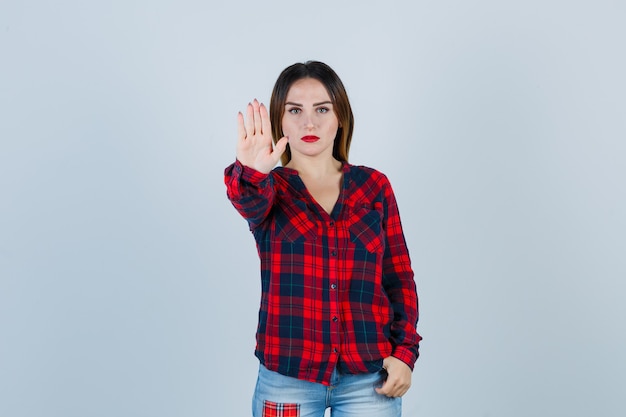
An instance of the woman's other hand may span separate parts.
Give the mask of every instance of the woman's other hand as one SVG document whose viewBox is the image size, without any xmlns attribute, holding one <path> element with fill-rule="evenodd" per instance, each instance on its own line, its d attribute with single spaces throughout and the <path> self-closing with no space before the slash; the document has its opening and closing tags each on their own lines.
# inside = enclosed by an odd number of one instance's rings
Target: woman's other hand
<svg viewBox="0 0 626 417">
<path fill-rule="evenodd" d="M 392 356 L 386 357 L 383 362 L 383 367 L 387 372 L 388 376 L 381 388 L 376 388 L 376 393 L 390 397 L 401 397 L 407 392 L 411 385 L 412 372 L 409 366 L 402 361 Z"/>
</svg>

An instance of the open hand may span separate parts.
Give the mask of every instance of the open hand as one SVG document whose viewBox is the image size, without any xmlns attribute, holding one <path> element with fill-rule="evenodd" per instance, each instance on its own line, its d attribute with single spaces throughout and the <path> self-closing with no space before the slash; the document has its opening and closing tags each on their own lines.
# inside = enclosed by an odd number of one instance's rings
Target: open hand
<svg viewBox="0 0 626 417">
<path fill-rule="evenodd" d="M 253 102 L 248 104 L 247 111 L 246 120 L 241 112 L 238 113 L 238 130 L 237 159 L 244 165 L 263 173 L 268 173 L 275 167 L 284 151 L 288 142 L 288 138 L 284 137 L 279 140 L 273 148 L 272 143 L 271 125 L 266 107 L 255 99 Z"/>
</svg>

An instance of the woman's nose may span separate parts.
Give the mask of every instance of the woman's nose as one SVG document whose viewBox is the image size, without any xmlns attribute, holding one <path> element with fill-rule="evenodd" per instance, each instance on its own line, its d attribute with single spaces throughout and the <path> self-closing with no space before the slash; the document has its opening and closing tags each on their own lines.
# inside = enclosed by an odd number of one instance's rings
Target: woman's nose
<svg viewBox="0 0 626 417">
<path fill-rule="evenodd" d="M 305 127 L 309 129 L 313 128 L 315 126 L 312 115 L 308 114 L 305 119 Z"/>
</svg>

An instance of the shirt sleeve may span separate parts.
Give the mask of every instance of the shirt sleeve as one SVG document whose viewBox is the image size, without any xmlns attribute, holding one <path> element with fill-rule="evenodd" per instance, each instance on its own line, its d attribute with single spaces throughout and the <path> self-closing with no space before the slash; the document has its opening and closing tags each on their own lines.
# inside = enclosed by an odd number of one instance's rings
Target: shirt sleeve
<svg viewBox="0 0 626 417">
<path fill-rule="evenodd" d="M 247 221 L 251 231 L 257 227 L 265 220 L 269 213 L 274 202 L 275 196 L 272 175 L 259 172 L 252 168 L 245 166 L 237 160 L 225 169 L 224 179 L 227 190 L 227 196 L 235 208 Z"/>
<path fill-rule="evenodd" d="M 391 342 L 393 346 L 393 356 L 403 361 L 412 369 L 419 355 L 419 343 L 421 338 L 416 329 L 418 318 L 418 298 L 410 258 L 401 224 L 399 212 L 394 194 L 390 184 L 387 180 L 384 185 L 385 211 L 384 222 L 386 245 L 383 261 L 383 286 L 391 302 L 394 313 L 394 319 L 391 325 Z"/>
</svg>

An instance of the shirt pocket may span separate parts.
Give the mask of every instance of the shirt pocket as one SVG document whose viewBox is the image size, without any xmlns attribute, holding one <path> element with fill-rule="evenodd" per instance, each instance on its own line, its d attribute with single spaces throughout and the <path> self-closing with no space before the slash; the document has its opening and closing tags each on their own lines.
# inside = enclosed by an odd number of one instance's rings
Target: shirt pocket
<svg viewBox="0 0 626 417">
<path fill-rule="evenodd" d="M 278 240 L 285 240 L 294 243 L 317 240 L 317 223 L 313 218 L 305 203 L 297 200 L 287 203 L 281 204 L 276 214 L 276 235 Z"/>
<path fill-rule="evenodd" d="M 350 220 L 350 224 L 349 228 L 351 241 L 358 247 L 363 247 L 368 251 L 372 253 L 381 253 L 384 249 L 384 236 L 382 223 L 383 217 L 383 208 L 381 202 L 375 202 L 373 205 L 365 203 L 359 204 L 354 208 Z"/>
</svg>

